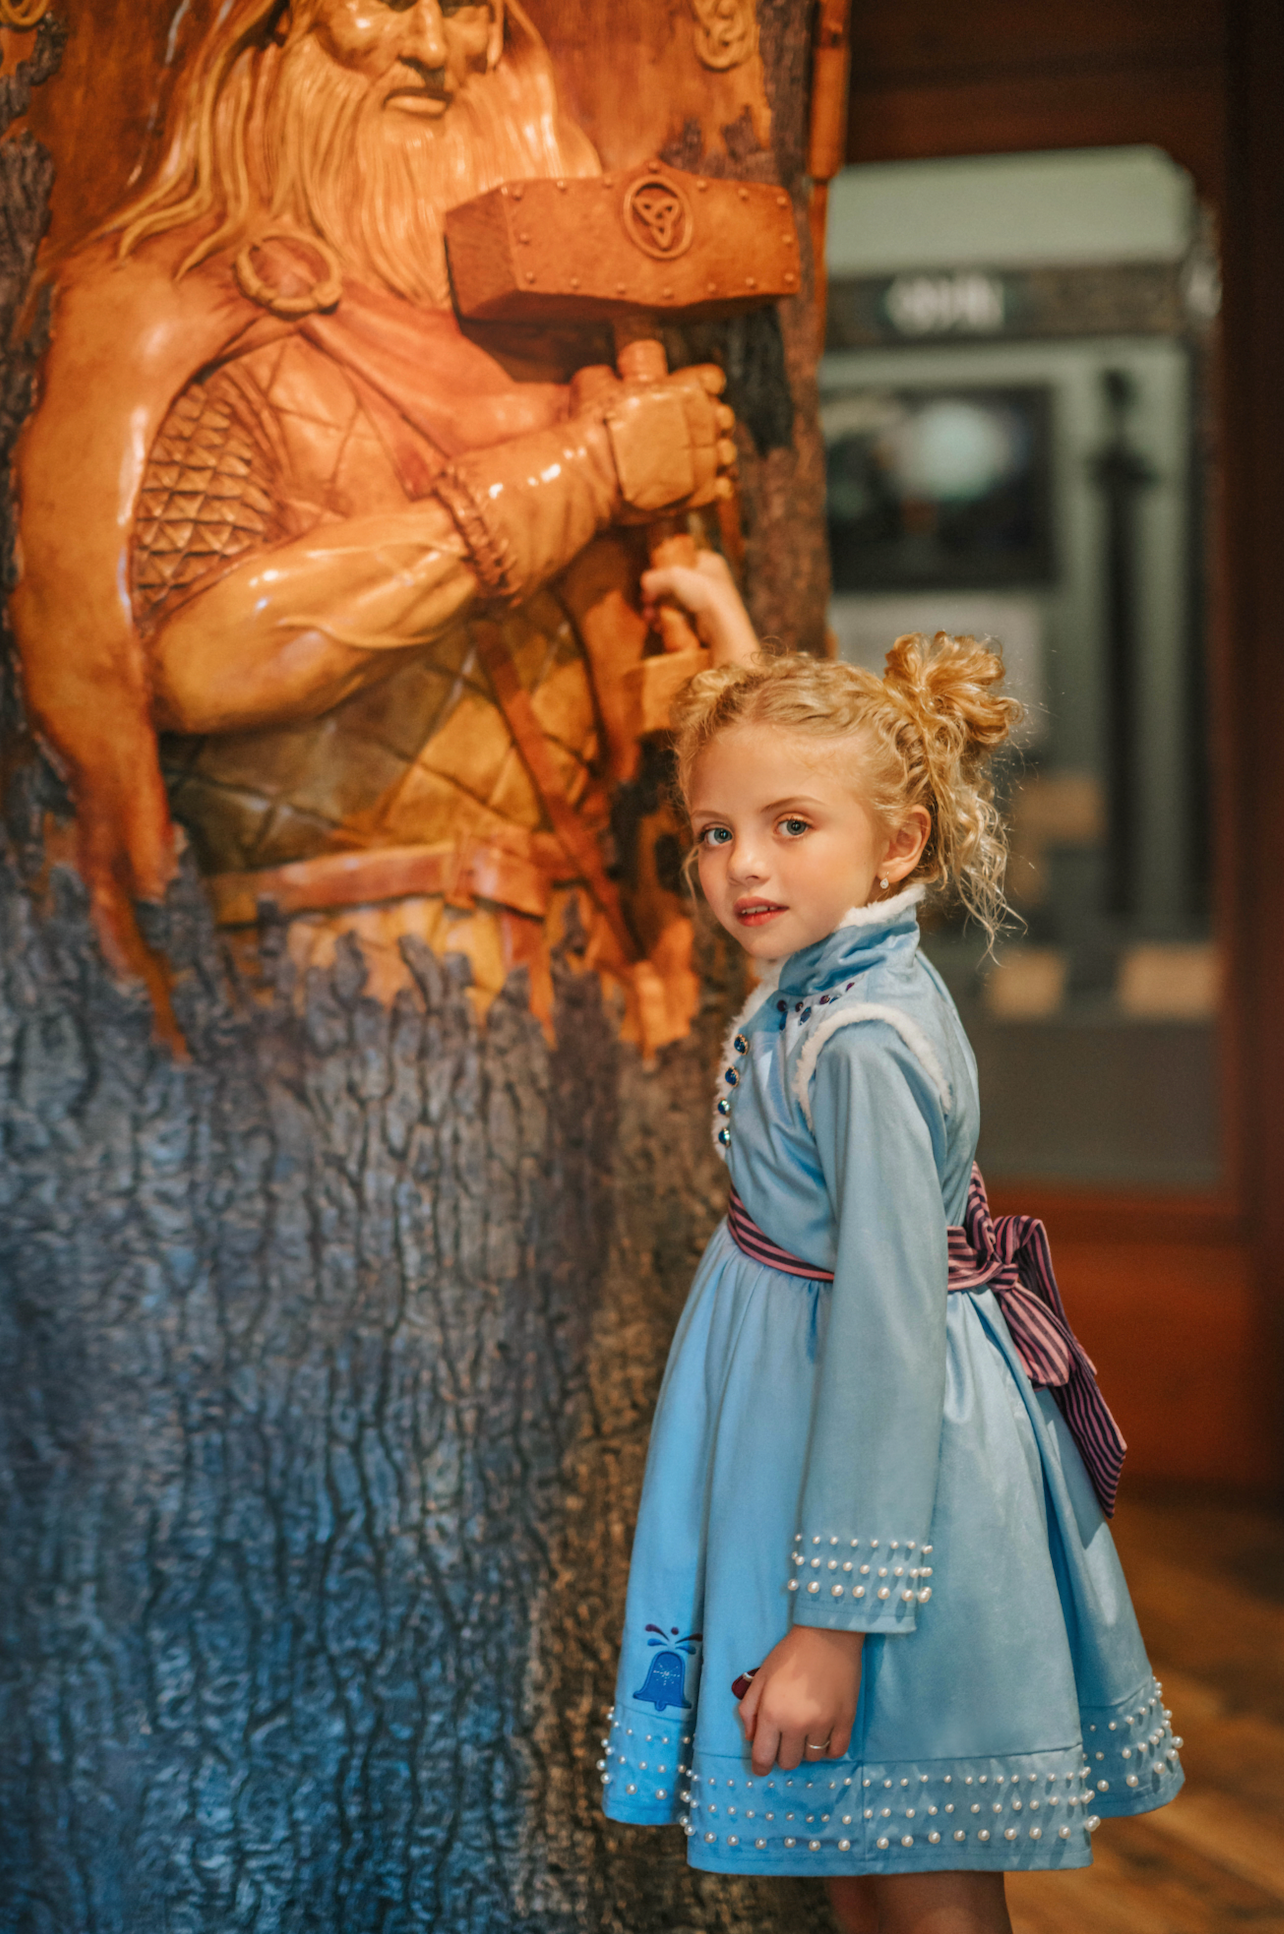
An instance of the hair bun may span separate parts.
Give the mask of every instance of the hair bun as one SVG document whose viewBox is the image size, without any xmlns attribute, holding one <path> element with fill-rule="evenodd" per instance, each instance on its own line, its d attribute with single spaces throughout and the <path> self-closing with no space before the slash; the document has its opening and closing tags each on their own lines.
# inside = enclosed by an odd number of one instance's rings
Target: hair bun
<svg viewBox="0 0 1284 1934">
<path fill-rule="evenodd" d="M 950 750 L 967 761 L 969 748 L 982 756 L 1007 741 L 1024 713 L 1019 701 L 994 689 L 1002 684 L 1006 671 L 1000 652 L 988 641 L 968 635 L 952 636 L 940 631 L 930 643 L 922 633 L 899 636 L 886 657 L 885 683 L 902 699 L 929 741 L 943 734 L 953 741 Z"/>
</svg>

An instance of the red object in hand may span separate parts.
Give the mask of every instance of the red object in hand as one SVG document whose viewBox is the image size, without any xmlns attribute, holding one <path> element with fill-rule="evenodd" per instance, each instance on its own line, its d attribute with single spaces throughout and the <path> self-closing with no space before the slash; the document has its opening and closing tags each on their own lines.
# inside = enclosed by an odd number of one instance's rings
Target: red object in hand
<svg viewBox="0 0 1284 1934">
<path fill-rule="evenodd" d="M 760 1668 L 752 1668 L 747 1672 L 740 1675 L 732 1683 L 732 1692 L 737 1701 L 743 1700 L 749 1690 L 751 1682 Z"/>
</svg>

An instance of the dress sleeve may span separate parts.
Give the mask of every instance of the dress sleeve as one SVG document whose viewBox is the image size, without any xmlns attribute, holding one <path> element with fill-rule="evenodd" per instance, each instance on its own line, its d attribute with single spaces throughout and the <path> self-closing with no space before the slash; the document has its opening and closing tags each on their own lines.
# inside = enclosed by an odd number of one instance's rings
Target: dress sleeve
<svg viewBox="0 0 1284 1934">
<path fill-rule="evenodd" d="M 818 1345 L 814 1405 L 790 1582 L 795 1622 L 830 1629 L 887 1633 L 911 1631 L 932 1589 L 931 1521 L 936 1487 L 945 1390 L 948 1248 L 938 1163 L 944 1153 L 945 1121 L 941 1099 L 913 1054 L 885 1022 L 864 1022 L 845 1027 L 826 1044 L 817 1062 L 810 1099 L 819 1158 L 837 1224 L 837 1257 L 828 1321 Z"/>
</svg>

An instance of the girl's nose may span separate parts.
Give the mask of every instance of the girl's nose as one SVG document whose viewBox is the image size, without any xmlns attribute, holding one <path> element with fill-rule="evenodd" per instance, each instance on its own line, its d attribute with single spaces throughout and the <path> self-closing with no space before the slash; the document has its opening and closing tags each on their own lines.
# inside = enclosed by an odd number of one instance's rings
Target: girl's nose
<svg viewBox="0 0 1284 1934">
<path fill-rule="evenodd" d="M 729 878 L 734 882 L 742 884 L 752 884 L 763 879 L 766 875 L 767 868 L 759 851 L 752 843 L 738 841 L 728 869 Z"/>
<path fill-rule="evenodd" d="M 443 15 L 439 0 L 418 0 L 405 18 L 402 55 L 420 62 L 428 68 L 437 69 L 446 65 L 447 47 Z"/>
</svg>

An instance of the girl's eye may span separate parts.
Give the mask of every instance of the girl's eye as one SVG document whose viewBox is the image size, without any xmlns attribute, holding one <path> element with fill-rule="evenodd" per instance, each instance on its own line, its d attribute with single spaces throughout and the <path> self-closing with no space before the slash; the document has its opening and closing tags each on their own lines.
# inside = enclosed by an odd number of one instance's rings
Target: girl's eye
<svg viewBox="0 0 1284 1934">
<path fill-rule="evenodd" d="M 725 827 L 715 825 L 705 828 L 699 836 L 699 843 L 708 846 L 715 846 L 724 844 L 732 838 L 729 829 Z"/>
<path fill-rule="evenodd" d="M 779 822 L 778 830 L 783 831 L 788 838 L 798 838 L 809 830 L 809 822 L 801 818 L 790 816 Z"/>
</svg>

